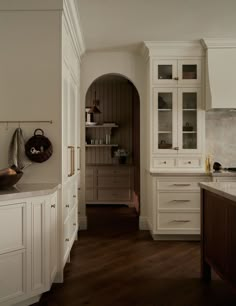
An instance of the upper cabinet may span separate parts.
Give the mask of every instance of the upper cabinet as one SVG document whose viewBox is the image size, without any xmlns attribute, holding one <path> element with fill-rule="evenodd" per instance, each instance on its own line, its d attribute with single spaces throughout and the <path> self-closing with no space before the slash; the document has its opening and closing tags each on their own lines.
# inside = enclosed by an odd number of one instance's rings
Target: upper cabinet
<svg viewBox="0 0 236 306">
<path fill-rule="evenodd" d="M 203 86 L 204 56 L 202 47 L 200 42 L 161 42 L 156 43 L 147 43 L 146 55 L 148 55 L 149 89 L 148 95 L 150 112 L 148 120 L 150 135 L 149 143 L 150 147 L 149 165 L 152 172 L 167 171 L 175 171 L 184 172 L 186 169 L 203 171 L 204 167 L 204 141 L 205 137 L 204 118 L 204 100 L 201 94 L 204 90 Z"/>
<path fill-rule="evenodd" d="M 186 86 L 201 85 L 201 60 L 197 59 L 181 59 L 177 60 L 169 59 L 154 59 L 153 62 L 152 80 L 153 84 L 157 84 L 161 86 L 164 85 L 168 85 L 177 87 L 178 86 Z"/>
</svg>

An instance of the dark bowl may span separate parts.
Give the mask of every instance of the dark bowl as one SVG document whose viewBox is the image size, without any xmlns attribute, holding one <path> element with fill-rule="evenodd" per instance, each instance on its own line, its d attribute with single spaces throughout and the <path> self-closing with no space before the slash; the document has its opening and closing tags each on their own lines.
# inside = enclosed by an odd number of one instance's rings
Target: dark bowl
<svg viewBox="0 0 236 306">
<path fill-rule="evenodd" d="M 19 172 L 13 175 L 1 175 L 0 178 L 0 189 L 7 189 L 15 185 L 21 178 L 23 174 L 23 172 Z"/>
</svg>

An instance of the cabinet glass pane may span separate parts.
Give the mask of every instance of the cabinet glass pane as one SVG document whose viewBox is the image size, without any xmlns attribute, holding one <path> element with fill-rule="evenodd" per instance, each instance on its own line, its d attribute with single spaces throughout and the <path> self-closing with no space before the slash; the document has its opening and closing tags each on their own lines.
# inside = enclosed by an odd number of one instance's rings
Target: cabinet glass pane
<svg viewBox="0 0 236 306">
<path fill-rule="evenodd" d="M 173 70 L 172 65 L 158 65 L 158 79 L 172 79 Z"/>
<path fill-rule="evenodd" d="M 182 79 L 197 79 L 197 65 L 186 65 L 186 64 L 182 66 Z"/>
<path fill-rule="evenodd" d="M 168 149 L 172 148 L 172 114 L 173 116 L 172 109 L 173 107 L 172 102 L 172 93 L 158 93 L 158 148 L 161 149 Z"/>
<path fill-rule="evenodd" d="M 183 124 L 182 130 L 183 132 L 183 149 L 197 149 L 197 93 L 183 93 L 182 100 L 183 98 L 183 112 L 182 116 L 183 120 L 182 124 Z"/>
</svg>

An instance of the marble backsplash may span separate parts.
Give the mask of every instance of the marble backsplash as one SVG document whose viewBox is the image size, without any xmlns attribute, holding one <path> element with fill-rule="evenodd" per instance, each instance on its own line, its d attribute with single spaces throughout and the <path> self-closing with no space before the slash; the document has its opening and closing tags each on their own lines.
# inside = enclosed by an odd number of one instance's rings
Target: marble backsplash
<svg viewBox="0 0 236 306">
<path fill-rule="evenodd" d="M 217 161 L 221 163 L 223 167 L 228 167 L 232 166 L 236 167 L 236 111 L 224 110 L 214 111 L 206 112 L 206 154 L 211 154 L 213 162 Z"/>
</svg>

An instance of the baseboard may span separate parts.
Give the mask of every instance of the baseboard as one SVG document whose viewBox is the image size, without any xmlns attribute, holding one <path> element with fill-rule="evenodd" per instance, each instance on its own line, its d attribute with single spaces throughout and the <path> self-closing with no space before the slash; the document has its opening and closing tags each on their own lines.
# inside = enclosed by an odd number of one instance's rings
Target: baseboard
<svg viewBox="0 0 236 306">
<path fill-rule="evenodd" d="M 151 233 L 153 240 L 166 241 L 200 241 L 200 235 L 179 235 L 181 234 L 175 235 L 170 235 L 162 234 L 164 235 L 157 234 L 153 234 Z"/>
<path fill-rule="evenodd" d="M 79 230 L 87 230 L 87 217 L 86 216 L 82 216 L 84 217 L 79 216 Z"/>
<path fill-rule="evenodd" d="M 148 222 L 147 221 L 147 217 L 144 217 L 140 216 L 139 219 L 139 229 L 142 230 L 149 230 Z"/>
<path fill-rule="evenodd" d="M 21 302 L 15 304 L 11 304 L 11 305 L 18 306 L 26 306 L 31 305 L 35 303 L 39 302 L 39 301 L 41 297 L 41 295 L 36 295 L 38 296 L 33 297 Z"/>
</svg>

